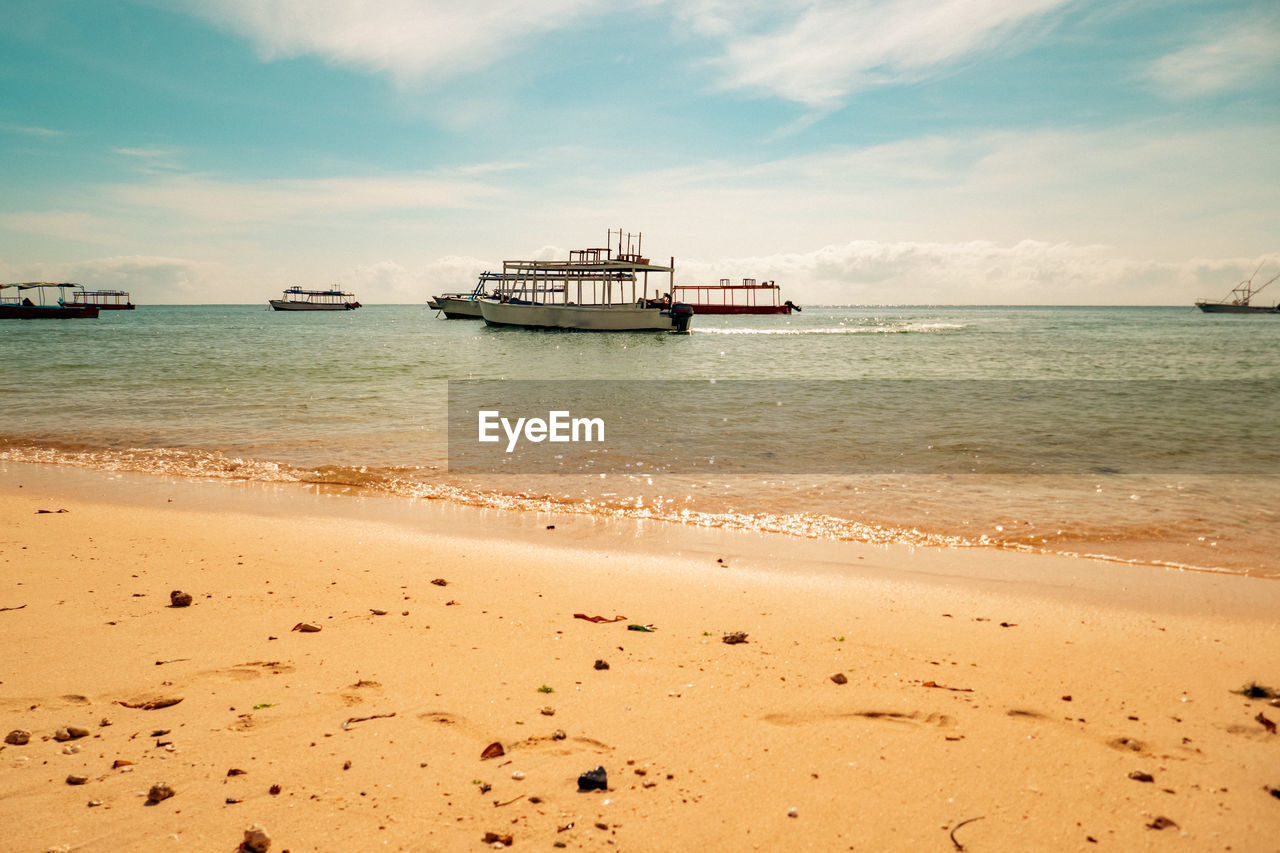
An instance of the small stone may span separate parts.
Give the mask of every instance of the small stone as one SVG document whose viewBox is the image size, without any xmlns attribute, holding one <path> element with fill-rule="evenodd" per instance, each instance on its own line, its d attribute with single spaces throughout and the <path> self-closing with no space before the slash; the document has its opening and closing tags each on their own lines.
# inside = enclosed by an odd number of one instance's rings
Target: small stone
<svg viewBox="0 0 1280 853">
<path fill-rule="evenodd" d="M 75 726 L 68 726 L 59 729 L 55 732 L 54 737 L 55 741 L 63 742 L 81 738 L 88 736 L 89 730 Z"/>
<path fill-rule="evenodd" d="M 743 632 L 730 632 L 723 635 L 722 640 L 725 644 L 739 644 L 747 642 L 747 633 Z"/>
<path fill-rule="evenodd" d="M 1147 783 L 1154 782 L 1154 778 L 1151 774 L 1144 772 L 1135 770 L 1128 773 L 1128 778 L 1132 780 Z"/>
<path fill-rule="evenodd" d="M 25 745 L 29 743 L 30 737 L 30 732 L 25 730 L 13 730 L 6 735 L 4 743 L 11 745 Z"/>
<path fill-rule="evenodd" d="M 91 800 L 87 802 L 87 807 L 94 807 L 101 806 L 103 801 L 94 799 L 96 800 Z"/>
<path fill-rule="evenodd" d="M 267 853 L 271 846 L 272 841 L 264 827 L 260 825 L 255 825 L 245 830 L 242 847 L 251 853 Z"/>
<path fill-rule="evenodd" d="M 522 771 L 517 770 L 512 772 L 512 779 L 517 781 L 521 781 L 526 778 L 526 774 Z"/>
<path fill-rule="evenodd" d="M 192 603 L 192 594 L 179 590 L 174 590 L 170 592 L 171 607 L 189 607 Z"/>
<path fill-rule="evenodd" d="M 88 783 L 88 777 L 83 775 L 71 774 L 66 777 L 66 784 L 71 785 L 82 785 Z"/>
<path fill-rule="evenodd" d="M 787 816 L 791 818 L 798 818 L 798 810 L 794 807 L 790 807 L 787 812 Z"/>
<path fill-rule="evenodd" d="M 486 832 L 483 838 L 483 842 L 491 845 L 495 847 L 507 847 L 512 845 L 513 841 L 513 836 L 509 834 L 501 834 L 490 832 Z"/>
<path fill-rule="evenodd" d="M 848 681 L 847 677 L 842 672 L 838 672 L 830 677 L 831 681 L 838 685 L 845 685 Z"/>
<path fill-rule="evenodd" d="M 175 791 L 168 784 L 163 782 L 152 785 L 148 792 L 147 804 L 153 804 L 175 796 Z"/>
<path fill-rule="evenodd" d="M 77 744 L 69 744 L 63 748 L 62 753 L 67 755 L 71 755 L 76 754 L 80 752 L 80 746 Z"/>
<path fill-rule="evenodd" d="M 594 669 L 599 671 L 600 670 L 606 670 L 610 669 L 610 665 L 605 661 L 601 659 L 597 659 L 594 664 Z"/>
<path fill-rule="evenodd" d="M 307 633 L 312 633 L 322 631 L 321 626 L 312 623 L 300 622 L 293 626 L 292 631 Z"/>
<path fill-rule="evenodd" d="M 552 733 L 551 738 L 557 741 L 564 740 L 567 738 L 567 734 L 562 729 L 557 729 Z"/>
<path fill-rule="evenodd" d="M 598 766 L 596 769 L 588 771 L 580 775 L 578 779 L 578 791 L 601 790 L 607 790 L 608 785 L 607 780 L 607 774 L 605 770 L 602 766 Z"/>
<path fill-rule="evenodd" d="M 549 706 L 545 706 L 540 709 L 540 713 L 545 716 L 555 716 L 555 709 Z"/>
<path fill-rule="evenodd" d="M 383 609 L 371 608 L 370 611 L 372 615 L 379 616 L 383 616 L 387 615 L 388 611 Z"/>
<path fill-rule="evenodd" d="M 432 584 L 443 587 L 448 585 L 448 581 L 443 578 L 436 578 L 431 581 Z"/>
<path fill-rule="evenodd" d="M 99 725 L 101 727 L 107 727 L 112 725 L 113 723 L 110 718 L 105 717 L 100 720 Z"/>
<path fill-rule="evenodd" d="M 1150 823 L 1146 825 L 1148 829 L 1161 830 L 1169 827 L 1178 828 L 1178 824 L 1171 819 L 1163 816 L 1158 816 Z"/>
</svg>

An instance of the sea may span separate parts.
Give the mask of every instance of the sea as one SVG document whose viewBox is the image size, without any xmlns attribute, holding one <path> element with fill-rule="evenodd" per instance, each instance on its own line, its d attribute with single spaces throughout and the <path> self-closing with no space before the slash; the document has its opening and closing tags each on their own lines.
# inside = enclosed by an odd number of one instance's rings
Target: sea
<svg viewBox="0 0 1280 853">
<path fill-rule="evenodd" d="M 1069 554 L 1129 563 L 1280 578 L 1280 317 L 1203 314 L 1192 307 L 810 306 L 788 316 L 696 316 L 690 334 L 554 332 L 488 328 L 481 321 L 445 320 L 424 305 L 374 305 L 343 312 L 272 312 L 264 305 L 157 306 L 102 313 L 99 319 L 0 321 L 0 462 L 44 463 L 190 479 L 302 484 L 333 494 L 383 494 L 405 499 L 784 533 L 809 538 Z M 577 442 L 567 424 L 580 417 L 585 431 Z M 489 412 L 488 434 L 476 412 Z"/>
</svg>

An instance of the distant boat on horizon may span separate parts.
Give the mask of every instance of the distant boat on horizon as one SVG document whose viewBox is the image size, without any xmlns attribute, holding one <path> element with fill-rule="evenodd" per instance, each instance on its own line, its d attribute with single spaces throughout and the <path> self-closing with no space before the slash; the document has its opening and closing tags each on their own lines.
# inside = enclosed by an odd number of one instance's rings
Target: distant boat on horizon
<svg viewBox="0 0 1280 853">
<path fill-rule="evenodd" d="M 1194 303 L 1201 311 L 1208 313 L 1251 314 L 1280 314 L 1280 304 L 1272 306 L 1256 306 L 1251 304 L 1251 300 L 1261 291 L 1280 278 L 1280 273 L 1256 288 L 1251 284 L 1261 268 L 1261 263 L 1253 275 L 1236 286 L 1225 300 L 1218 301 L 1198 300 Z"/>
<path fill-rule="evenodd" d="M 352 310 L 362 307 L 351 292 L 346 292 L 336 288 L 325 290 L 308 290 L 296 285 L 285 290 L 281 299 L 268 300 L 271 308 L 277 311 L 339 311 Z"/>
</svg>

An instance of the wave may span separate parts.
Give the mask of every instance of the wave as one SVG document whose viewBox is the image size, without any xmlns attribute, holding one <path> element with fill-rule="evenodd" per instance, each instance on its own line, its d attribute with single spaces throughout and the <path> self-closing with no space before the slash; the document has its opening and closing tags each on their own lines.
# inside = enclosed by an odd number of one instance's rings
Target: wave
<svg viewBox="0 0 1280 853">
<path fill-rule="evenodd" d="M 1131 565 L 1151 565 L 1183 570 L 1274 576 L 1274 571 L 1257 565 L 1223 567 L 1205 562 L 1125 556 L 1110 536 L 1075 536 L 1076 548 L 1033 543 L 1011 531 L 1009 535 L 959 535 L 910 527 L 872 523 L 815 512 L 778 513 L 737 511 L 700 511 L 616 494 L 593 497 L 557 495 L 530 490 L 511 491 L 449 481 L 447 472 L 431 466 L 396 467 L 336 466 L 304 467 L 266 460 L 227 455 L 214 451 L 166 448 L 90 449 L 11 443 L 0 447 L 0 462 L 64 465 L 108 471 L 151 474 L 190 480 L 307 485 L 331 494 L 381 494 L 417 500 L 442 500 L 479 508 L 584 515 L 600 518 L 674 523 L 709 528 L 783 534 L 803 538 L 877 545 L 904 545 L 943 548 L 984 548 L 1077 557 Z"/>
<path fill-rule="evenodd" d="M 967 328 L 966 324 L 943 323 L 908 323 L 899 325 L 871 326 L 849 326 L 802 328 L 774 328 L 770 329 L 695 327 L 695 334 L 739 335 L 775 335 L 780 336 L 886 334 L 912 334 L 950 332 Z"/>
</svg>

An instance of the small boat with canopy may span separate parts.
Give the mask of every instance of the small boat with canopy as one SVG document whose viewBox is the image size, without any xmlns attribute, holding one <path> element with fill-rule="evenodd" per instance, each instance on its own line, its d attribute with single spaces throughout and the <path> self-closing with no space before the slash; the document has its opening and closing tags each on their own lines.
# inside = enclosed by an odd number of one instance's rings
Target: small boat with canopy
<svg viewBox="0 0 1280 853">
<path fill-rule="evenodd" d="M 22 283 L 0 284 L 0 319 L 46 319 L 97 318 L 99 313 L 99 307 L 76 300 L 74 294 L 83 291 L 83 286 L 71 283 L 30 282 Z"/>
<path fill-rule="evenodd" d="M 362 307 L 351 292 L 342 291 L 336 286 L 328 290 L 312 290 L 304 289 L 299 286 L 294 286 L 285 290 L 282 298 L 269 300 L 270 307 L 277 311 L 341 311 L 352 310 Z"/>
</svg>

